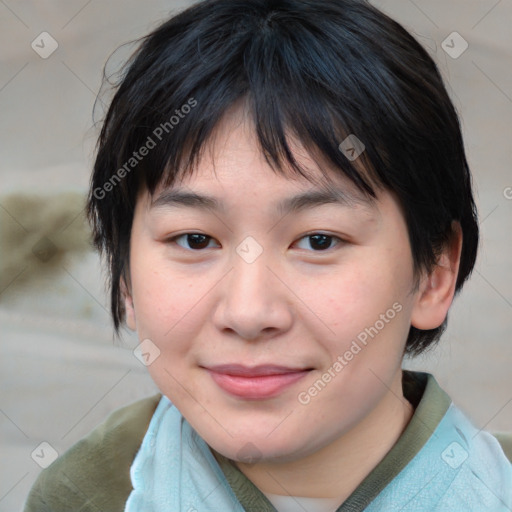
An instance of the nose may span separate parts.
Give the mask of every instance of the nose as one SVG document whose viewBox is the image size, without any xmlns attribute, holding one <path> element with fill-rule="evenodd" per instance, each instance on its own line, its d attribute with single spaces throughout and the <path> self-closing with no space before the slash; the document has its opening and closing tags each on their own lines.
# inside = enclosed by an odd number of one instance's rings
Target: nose
<svg viewBox="0 0 512 512">
<path fill-rule="evenodd" d="M 258 340 L 274 336 L 284 332 L 290 328 L 293 320 L 292 295 L 281 279 L 279 268 L 266 256 L 265 251 L 254 261 L 248 262 L 235 253 L 233 259 L 233 268 L 222 281 L 221 298 L 215 311 L 214 322 L 219 330 L 235 332 L 239 337 L 248 340 Z"/>
</svg>

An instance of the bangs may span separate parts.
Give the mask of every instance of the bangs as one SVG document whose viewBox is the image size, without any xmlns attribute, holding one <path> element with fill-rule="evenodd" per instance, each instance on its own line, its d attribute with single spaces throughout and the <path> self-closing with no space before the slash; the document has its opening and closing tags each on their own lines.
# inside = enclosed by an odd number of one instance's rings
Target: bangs
<svg viewBox="0 0 512 512">
<path fill-rule="evenodd" d="M 391 117 L 392 91 L 396 84 L 383 66 L 374 67 L 374 58 L 368 50 L 357 52 L 355 39 L 364 38 L 359 27 L 348 23 L 338 47 L 321 40 L 330 38 L 340 28 L 334 24 L 327 35 L 318 34 L 313 23 L 288 19 L 289 13 L 274 11 L 259 19 L 252 12 L 238 19 L 235 26 L 222 22 L 222 13 L 218 14 L 218 27 L 210 20 L 197 19 L 193 29 L 187 30 L 186 23 L 174 17 L 172 28 L 165 25 L 158 32 L 167 33 L 167 39 L 157 33 L 145 40 L 130 62 L 123 84 L 114 98 L 104 126 L 103 139 L 108 138 L 121 149 L 109 167 L 113 172 L 124 167 L 123 178 L 127 183 L 119 189 L 124 201 L 133 202 L 133 181 L 145 185 L 152 195 L 158 186 L 170 187 L 196 168 L 207 144 L 227 111 L 240 104 L 249 112 L 261 151 L 273 171 L 285 173 L 286 168 L 311 181 L 308 171 L 299 165 L 290 148 L 289 137 L 297 139 L 322 170 L 326 162 L 331 171 L 323 173 L 328 180 L 332 170 L 349 178 L 365 196 L 375 198 L 375 188 L 385 184 L 384 139 L 392 137 L 382 133 L 382 120 Z M 348 147 L 355 138 L 365 150 L 356 158 L 342 148 L 348 136 Z M 376 88 L 374 84 L 388 81 L 390 86 Z M 141 148 L 146 155 L 136 160 L 133 153 L 140 153 Z M 202 23 L 209 23 L 209 32 L 203 30 Z M 329 25 L 329 19 L 324 18 L 323 23 Z M 368 38 L 367 45 L 376 44 Z M 375 141 L 381 142 L 379 152 Z"/>
</svg>

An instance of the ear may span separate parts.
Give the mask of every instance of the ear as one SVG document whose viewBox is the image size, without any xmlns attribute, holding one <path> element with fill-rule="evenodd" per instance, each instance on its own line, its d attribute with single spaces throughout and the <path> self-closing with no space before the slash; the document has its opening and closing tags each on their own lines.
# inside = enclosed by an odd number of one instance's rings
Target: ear
<svg viewBox="0 0 512 512">
<path fill-rule="evenodd" d="M 412 311 L 411 324 L 418 329 L 423 330 L 435 329 L 443 323 L 446 317 L 454 296 L 457 277 L 459 268 L 462 245 L 462 232 L 459 222 L 453 221 L 452 226 L 453 234 L 439 258 L 436 266 L 431 273 L 427 275 L 421 280 Z"/>
<path fill-rule="evenodd" d="M 121 277 L 120 284 L 122 298 L 124 303 L 125 313 L 125 320 L 127 325 L 132 331 L 136 331 L 136 319 L 134 306 L 130 288 L 127 284 L 124 277 Z"/>
</svg>

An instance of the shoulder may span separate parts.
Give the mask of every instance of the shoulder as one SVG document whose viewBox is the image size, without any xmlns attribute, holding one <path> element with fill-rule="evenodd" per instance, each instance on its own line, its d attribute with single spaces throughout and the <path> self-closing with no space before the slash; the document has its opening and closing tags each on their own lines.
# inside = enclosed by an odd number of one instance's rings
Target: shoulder
<svg viewBox="0 0 512 512">
<path fill-rule="evenodd" d="M 452 405 L 450 409 L 454 430 L 451 442 L 442 453 L 443 461 L 453 470 L 446 474 L 446 478 L 453 479 L 453 483 L 444 498 L 447 505 L 458 503 L 462 496 L 467 504 L 472 504 L 475 508 L 465 507 L 469 510 L 481 510 L 481 504 L 487 504 L 486 510 L 511 510 L 512 504 L 512 466 L 504 450 L 507 441 L 510 441 L 510 436 L 500 436 L 501 439 L 482 429 L 478 429 L 468 417 L 459 409 Z"/>
<path fill-rule="evenodd" d="M 404 371 L 403 383 L 405 396 L 415 405 L 416 411 L 415 415 L 421 412 L 421 423 L 433 430 L 443 419 L 452 419 L 446 423 L 459 432 L 461 432 L 459 427 L 463 426 L 472 432 L 471 438 L 481 434 L 482 445 L 491 447 L 490 451 L 499 453 L 502 460 L 505 456 L 508 462 L 512 462 L 512 432 L 498 432 L 492 433 L 476 429 L 471 419 L 453 403 L 448 394 L 441 388 L 432 374 L 421 372 Z"/>
<path fill-rule="evenodd" d="M 74 510 L 88 511 L 97 510 L 122 511 L 128 496 L 131 491 L 130 468 L 134 458 L 138 451 L 153 414 L 162 396 L 159 393 L 123 407 L 113 412 L 97 427 L 86 436 L 77 442 L 47 468 L 40 473 L 30 492 L 25 505 L 25 512 L 56 512 Z"/>
</svg>

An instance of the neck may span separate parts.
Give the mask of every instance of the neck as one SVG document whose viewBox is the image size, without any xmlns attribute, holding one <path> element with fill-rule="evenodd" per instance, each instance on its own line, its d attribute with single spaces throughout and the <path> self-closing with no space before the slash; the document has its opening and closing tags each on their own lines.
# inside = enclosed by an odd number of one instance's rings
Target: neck
<svg viewBox="0 0 512 512">
<path fill-rule="evenodd" d="M 402 390 L 402 372 L 399 371 L 393 385 L 374 410 L 351 430 L 320 450 L 297 461 L 282 463 L 267 462 L 250 465 L 237 462 L 237 466 L 263 493 L 315 498 L 338 498 L 341 502 L 346 500 L 364 479 L 384 457 L 397 441 L 412 417 L 414 410 L 411 404 L 404 398 Z"/>
</svg>

